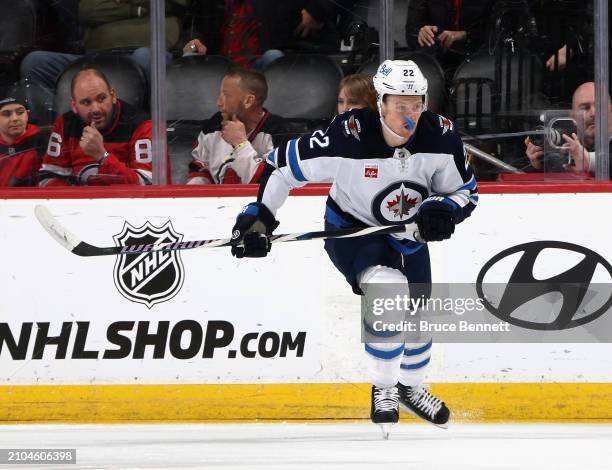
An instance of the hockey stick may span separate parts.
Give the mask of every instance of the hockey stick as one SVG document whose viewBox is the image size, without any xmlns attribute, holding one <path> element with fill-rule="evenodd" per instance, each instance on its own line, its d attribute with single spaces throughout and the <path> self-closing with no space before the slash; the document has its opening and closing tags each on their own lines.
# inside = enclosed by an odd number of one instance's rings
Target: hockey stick
<svg viewBox="0 0 612 470">
<path fill-rule="evenodd" d="M 231 239 L 215 239 L 175 242 L 160 244 L 152 244 L 105 247 L 98 247 L 81 240 L 60 224 L 45 206 L 37 205 L 34 210 L 36 218 L 49 234 L 66 249 L 79 256 L 95 256 L 137 254 L 158 251 L 168 251 L 192 249 L 202 247 L 207 248 L 227 246 L 231 246 Z M 403 225 L 340 229 L 332 231 L 318 231 L 288 234 L 272 235 L 269 240 L 274 243 L 320 239 L 358 237 L 358 236 L 400 233 L 406 234 L 413 240 L 422 242 L 415 223 Z"/>
</svg>

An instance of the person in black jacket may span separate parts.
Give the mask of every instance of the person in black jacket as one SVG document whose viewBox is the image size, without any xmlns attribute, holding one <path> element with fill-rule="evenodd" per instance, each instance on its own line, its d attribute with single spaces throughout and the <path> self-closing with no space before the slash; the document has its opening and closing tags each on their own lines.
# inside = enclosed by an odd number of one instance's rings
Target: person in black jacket
<svg viewBox="0 0 612 470">
<path fill-rule="evenodd" d="M 445 71 L 448 78 L 452 78 L 452 74 L 458 65 L 464 60 L 467 53 L 474 52 L 483 45 L 485 37 L 486 23 L 494 1 L 490 0 L 411 0 L 409 7 L 406 26 L 406 37 L 407 45 L 411 50 L 424 51 L 435 54 Z"/>
</svg>

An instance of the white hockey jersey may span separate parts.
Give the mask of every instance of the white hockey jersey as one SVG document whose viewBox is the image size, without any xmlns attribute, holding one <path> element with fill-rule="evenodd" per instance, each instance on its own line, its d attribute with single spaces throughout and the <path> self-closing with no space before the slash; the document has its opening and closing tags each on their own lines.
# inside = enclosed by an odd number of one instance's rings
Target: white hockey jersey
<svg viewBox="0 0 612 470">
<path fill-rule="evenodd" d="M 459 222 L 471 214 L 478 200 L 476 181 L 464 150 L 462 142 L 451 121 L 428 111 L 422 114 L 414 134 L 406 144 L 395 148 L 388 145 L 384 140 L 378 114 L 365 109 L 355 109 L 336 117 L 326 131 L 316 131 L 312 134 L 290 141 L 271 152 L 267 157 L 267 168 L 262 177 L 258 199 L 275 214 L 287 197 L 290 189 L 311 182 L 333 182 L 328 199 L 326 217 L 332 224 L 341 227 L 360 225 L 377 226 L 409 223 L 413 220 L 422 202 L 430 197 L 441 196 L 455 208 L 456 218 Z"/>
<path fill-rule="evenodd" d="M 207 121 L 198 136 L 192 154 L 192 160 L 189 165 L 189 174 L 187 184 L 209 184 L 232 183 L 238 184 L 257 183 L 264 166 L 263 161 L 266 154 L 272 150 L 274 146 L 286 141 L 286 127 L 282 118 L 264 110 L 264 114 L 256 127 L 250 135 L 245 145 L 236 149 L 223 139 L 221 129 L 222 116 L 219 111 Z"/>
</svg>

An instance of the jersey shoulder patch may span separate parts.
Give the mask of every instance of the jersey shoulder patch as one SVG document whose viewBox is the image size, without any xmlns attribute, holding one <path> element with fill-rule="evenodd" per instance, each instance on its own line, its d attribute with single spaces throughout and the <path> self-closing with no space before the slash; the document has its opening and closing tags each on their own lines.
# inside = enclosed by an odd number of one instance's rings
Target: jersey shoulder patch
<svg viewBox="0 0 612 470">
<path fill-rule="evenodd" d="M 360 135 L 362 131 L 361 123 L 357 117 L 353 113 L 347 116 L 346 113 L 342 116 L 344 117 L 341 121 L 342 130 L 347 137 L 351 136 L 360 142 Z"/>
<path fill-rule="evenodd" d="M 460 144 L 460 135 L 453 121 L 442 115 L 433 113 L 429 113 L 428 118 L 429 128 L 432 136 L 438 138 L 438 141 L 444 148 L 449 146 L 454 147 L 459 142 Z"/>
<path fill-rule="evenodd" d="M 366 108 L 355 108 L 335 117 L 331 124 L 332 125 L 337 125 L 340 131 L 344 136 L 345 138 L 350 137 L 358 141 L 362 141 L 364 138 L 364 134 L 375 132 L 377 126 L 374 124 L 377 123 L 379 118 L 377 113 L 375 113 Z"/>
<path fill-rule="evenodd" d="M 410 151 L 414 153 L 421 151 L 429 153 L 437 153 L 463 155 L 463 145 L 459 134 L 453 122 L 449 118 L 427 111 L 422 115 L 417 128 L 417 137 L 414 142 L 409 145 Z"/>
<path fill-rule="evenodd" d="M 441 115 L 437 115 L 442 135 L 446 134 L 449 131 L 454 131 L 454 126 L 453 122 L 449 119 Z"/>
</svg>

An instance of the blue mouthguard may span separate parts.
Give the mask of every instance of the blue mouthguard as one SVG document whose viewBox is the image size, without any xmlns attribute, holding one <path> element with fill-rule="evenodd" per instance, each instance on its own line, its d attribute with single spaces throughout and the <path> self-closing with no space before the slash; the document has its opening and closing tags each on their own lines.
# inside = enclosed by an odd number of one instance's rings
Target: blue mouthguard
<svg viewBox="0 0 612 470">
<path fill-rule="evenodd" d="M 405 122 L 405 129 L 411 131 L 414 129 L 415 125 L 414 121 L 407 116 L 404 115 L 403 117 Z"/>
</svg>

